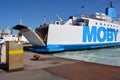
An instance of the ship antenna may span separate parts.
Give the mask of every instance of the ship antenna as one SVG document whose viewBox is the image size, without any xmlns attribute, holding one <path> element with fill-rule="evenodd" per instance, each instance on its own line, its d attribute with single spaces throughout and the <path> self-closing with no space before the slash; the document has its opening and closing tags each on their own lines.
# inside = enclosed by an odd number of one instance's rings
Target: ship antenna
<svg viewBox="0 0 120 80">
<path fill-rule="evenodd" d="M 44 23 L 46 23 L 46 16 L 44 16 Z"/>
<path fill-rule="evenodd" d="M 11 33 L 13 36 L 13 28 L 11 28 Z"/>
<path fill-rule="evenodd" d="M 22 19 L 20 19 L 20 25 L 22 25 Z"/>
<path fill-rule="evenodd" d="M 84 8 L 85 10 L 85 6 L 83 5 L 81 6 L 82 12 L 82 14 L 85 15 Z"/>
<path fill-rule="evenodd" d="M 110 6 L 112 9 L 113 5 L 112 7 L 112 2 L 110 2 Z"/>
</svg>

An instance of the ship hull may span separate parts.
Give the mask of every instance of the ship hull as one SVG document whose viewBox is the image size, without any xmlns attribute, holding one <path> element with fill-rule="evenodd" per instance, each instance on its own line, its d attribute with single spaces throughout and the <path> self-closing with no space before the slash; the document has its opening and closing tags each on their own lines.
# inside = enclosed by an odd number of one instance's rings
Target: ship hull
<svg viewBox="0 0 120 80">
<path fill-rule="evenodd" d="M 118 36 L 120 36 L 119 29 L 109 27 L 89 26 L 78 26 L 62 25 L 50 25 L 48 30 L 48 34 L 46 46 L 34 46 L 31 50 L 38 52 L 57 52 L 64 51 L 79 50 L 90 49 L 101 48 L 108 47 L 119 46 L 120 44 L 120 40 Z"/>
<path fill-rule="evenodd" d="M 82 50 L 91 49 L 104 48 L 111 47 L 120 46 L 120 42 L 116 42 L 118 43 L 111 43 L 97 44 L 82 44 L 84 45 L 80 44 L 76 44 L 66 45 L 61 45 L 63 44 L 59 45 L 55 44 L 57 45 L 53 44 L 55 45 L 47 45 L 46 47 L 40 46 L 32 46 L 34 47 L 30 49 L 31 51 L 38 52 L 46 53 L 53 52 L 57 52 L 70 51 Z"/>
</svg>

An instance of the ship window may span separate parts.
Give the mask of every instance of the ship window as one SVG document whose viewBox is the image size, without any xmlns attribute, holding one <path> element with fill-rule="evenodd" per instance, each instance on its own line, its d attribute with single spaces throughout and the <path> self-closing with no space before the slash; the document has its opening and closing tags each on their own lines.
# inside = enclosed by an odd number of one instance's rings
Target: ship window
<svg viewBox="0 0 120 80">
<path fill-rule="evenodd" d="M 102 23 L 99 24 L 102 25 Z"/>
<path fill-rule="evenodd" d="M 97 21 L 95 24 L 97 25 Z"/>
<path fill-rule="evenodd" d="M 15 37 L 15 35 L 12 35 L 12 37 Z"/>
<path fill-rule="evenodd" d="M 89 22 L 89 20 L 85 19 L 78 19 L 74 21 L 73 24 L 75 25 L 84 26 L 88 26 Z"/>
<path fill-rule="evenodd" d="M 109 24 L 106 25 L 109 26 Z"/>
<path fill-rule="evenodd" d="M 106 26 L 106 24 L 103 25 Z"/>
<path fill-rule="evenodd" d="M 3 39 L 3 37 L 0 37 L 0 39 Z"/>
<path fill-rule="evenodd" d="M 60 21 L 56 21 L 55 23 L 56 25 L 60 25 Z"/>
</svg>

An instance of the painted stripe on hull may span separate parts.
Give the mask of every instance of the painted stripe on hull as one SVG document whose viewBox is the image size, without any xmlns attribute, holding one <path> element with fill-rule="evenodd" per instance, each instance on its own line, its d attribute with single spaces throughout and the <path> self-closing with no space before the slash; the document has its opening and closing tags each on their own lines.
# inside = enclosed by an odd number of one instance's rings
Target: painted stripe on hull
<svg viewBox="0 0 120 80">
<path fill-rule="evenodd" d="M 58 45 L 60 44 L 56 45 L 58 44 L 54 45 L 55 44 L 51 45 L 53 44 L 49 45 L 45 46 L 46 47 L 39 46 L 35 46 L 30 50 L 37 52 L 46 52 L 44 53 L 49 52 L 56 52 L 65 51 L 78 50 L 89 49 L 98 48 L 109 47 L 116 46 L 120 46 L 120 42 L 116 42 L 118 43 L 111 43 L 97 44 L 70 44 L 66 45 L 62 44 L 64 45 Z"/>
<path fill-rule="evenodd" d="M 60 47 L 64 47 L 65 50 L 80 50 L 87 49 L 100 48 L 106 47 L 119 46 L 120 44 L 120 43 L 108 43 L 104 44 L 88 44 L 78 45 L 80 44 L 76 45 L 63 45 Z"/>
</svg>

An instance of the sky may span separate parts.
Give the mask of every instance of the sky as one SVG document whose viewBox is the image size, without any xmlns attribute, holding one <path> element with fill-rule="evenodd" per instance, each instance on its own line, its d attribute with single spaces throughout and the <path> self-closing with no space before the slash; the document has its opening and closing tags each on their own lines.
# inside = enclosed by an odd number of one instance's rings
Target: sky
<svg viewBox="0 0 120 80">
<path fill-rule="evenodd" d="M 22 23 L 23 25 L 31 27 L 33 29 L 35 29 L 35 27 L 43 23 L 44 21 L 45 20 L 50 23 L 54 21 L 56 19 L 56 15 L 58 15 L 64 20 L 68 19 L 69 16 L 73 16 L 79 14 L 91 14 L 97 12 L 105 12 L 105 8 L 108 7 L 110 2 L 112 1 L 113 3 L 113 7 L 115 7 L 117 12 L 118 17 L 120 17 L 120 0 L 0 0 L 0 28 L 4 28 L 10 26 L 8 27 L 13 27 L 18 24 L 20 23 L 20 19 L 22 19 Z M 81 6 L 84 6 L 84 8 L 81 8 Z"/>
</svg>

